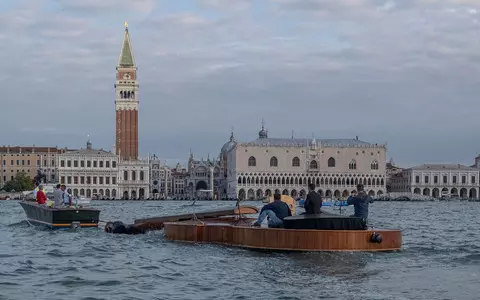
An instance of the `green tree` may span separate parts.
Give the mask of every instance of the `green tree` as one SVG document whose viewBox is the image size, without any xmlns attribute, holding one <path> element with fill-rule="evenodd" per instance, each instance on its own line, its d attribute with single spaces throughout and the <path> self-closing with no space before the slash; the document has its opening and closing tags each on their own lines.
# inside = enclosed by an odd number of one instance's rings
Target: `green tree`
<svg viewBox="0 0 480 300">
<path fill-rule="evenodd" d="M 13 178 L 14 179 L 7 182 L 6 183 L 3 189 L 8 192 L 14 191 L 19 192 L 28 190 L 33 189 L 33 183 L 31 178 L 23 172 L 20 172 L 16 174 L 17 175 Z"/>
</svg>

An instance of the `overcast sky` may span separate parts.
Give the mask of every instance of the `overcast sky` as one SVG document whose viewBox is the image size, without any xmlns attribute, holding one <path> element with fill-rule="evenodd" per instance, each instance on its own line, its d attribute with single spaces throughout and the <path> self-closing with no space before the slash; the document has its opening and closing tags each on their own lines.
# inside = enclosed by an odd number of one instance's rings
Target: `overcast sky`
<svg viewBox="0 0 480 300">
<path fill-rule="evenodd" d="M 187 160 L 190 147 L 198 157 L 217 154 L 233 128 L 238 140 L 245 141 L 257 138 L 262 116 L 272 137 L 298 137 L 335 138 L 359 138 L 368 142 L 388 144 L 388 156 L 403 166 L 443 162 L 471 164 L 480 147 L 478 132 L 480 104 L 480 1 L 476 0 L 230 0 L 166 1 L 140 0 L 0 0 L 1 105 L 0 110 L 0 144 L 54 146 L 75 148 L 84 145 L 87 133 L 91 135 L 94 147 L 112 149 L 115 131 L 114 87 L 116 66 L 122 43 L 124 20 L 128 21 L 140 82 L 139 143 L 141 155 L 154 154 L 170 161 Z"/>
</svg>

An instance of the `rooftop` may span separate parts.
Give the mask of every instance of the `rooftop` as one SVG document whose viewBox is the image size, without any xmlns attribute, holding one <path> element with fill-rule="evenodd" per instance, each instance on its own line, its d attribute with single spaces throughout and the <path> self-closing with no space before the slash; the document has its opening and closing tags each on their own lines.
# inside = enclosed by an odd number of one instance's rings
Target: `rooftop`
<svg viewBox="0 0 480 300">
<path fill-rule="evenodd" d="M 252 146 L 290 146 L 305 147 L 309 146 L 312 141 L 312 138 L 306 139 L 308 138 L 257 138 L 256 140 L 249 142 L 243 144 L 245 145 Z M 319 147 L 333 147 L 331 146 L 340 147 L 359 147 L 372 146 L 377 145 L 356 139 L 349 139 L 316 139 L 316 142 Z"/>
<path fill-rule="evenodd" d="M 135 67 L 135 60 L 133 54 L 128 28 L 128 24 L 126 24 L 125 28 L 124 35 L 121 52 L 118 62 L 118 66 L 127 68 L 131 67 Z"/>
<path fill-rule="evenodd" d="M 409 170 L 474 170 L 474 171 L 479 169 L 472 168 L 472 167 L 459 164 L 422 164 L 406 169 Z"/>
</svg>

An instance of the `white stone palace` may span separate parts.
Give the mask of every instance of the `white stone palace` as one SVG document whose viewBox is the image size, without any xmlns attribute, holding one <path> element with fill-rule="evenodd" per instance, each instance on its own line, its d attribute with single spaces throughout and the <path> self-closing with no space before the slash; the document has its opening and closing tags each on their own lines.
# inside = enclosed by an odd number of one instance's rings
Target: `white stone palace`
<svg viewBox="0 0 480 300">
<path fill-rule="evenodd" d="M 220 166 L 226 168 L 226 180 L 224 187 L 229 198 L 249 199 L 262 198 L 267 195 L 271 195 L 275 191 L 290 195 L 295 198 L 306 195 L 309 182 L 314 182 L 319 193 L 326 197 L 339 198 L 348 196 L 350 192 L 356 189 L 356 184 L 362 183 L 369 194 L 382 195 L 386 190 L 386 145 L 369 143 L 357 139 L 338 139 L 270 138 L 262 123 L 262 128 L 257 139 L 253 141 L 244 143 L 237 143 L 233 137 L 222 147 L 220 162 Z"/>
<path fill-rule="evenodd" d="M 459 164 L 424 164 L 405 169 L 391 177 L 391 192 L 406 192 L 425 195 L 437 198 L 443 197 L 449 197 L 466 199 L 468 198 L 477 199 L 479 194 L 479 169 Z"/>
<path fill-rule="evenodd" d="M 134 160 L 124 160 L 120 159 L 118 163 L 118 169 L 119 175 L 118 182 L 119 196 L 123 199 L 147 199 L 150 197 L 149 192 L 149 187 L 150 183 L 149 176 L 149 158 L 141 159 L 142 158 Z"/>
<path fill-rule="evenodd" d="M 106 151 L 102 149 L 93 149 L 89 138 L 85 149 L 67 151 L 57 155 L 57 173 L 61 184 L 66 184 L 68 192 L 74 195 L 83 197 L 99 199 L 116 199 L 118 195 L 118 185 L 117 181 L 118 171 L 118 156 L 111 152 Z"/>
</svg>

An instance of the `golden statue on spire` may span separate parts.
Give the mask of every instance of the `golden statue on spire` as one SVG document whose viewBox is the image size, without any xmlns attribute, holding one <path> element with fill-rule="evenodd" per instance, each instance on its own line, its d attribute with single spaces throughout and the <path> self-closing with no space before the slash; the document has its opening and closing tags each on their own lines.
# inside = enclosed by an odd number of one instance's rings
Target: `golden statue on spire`
<svg viewBox="0 0 480 300">
<path fill-rule="evenodd" d="M 126 30 L 128 27 L 128 23 L 126 20 L 124 23 Z"/>
</svg>

